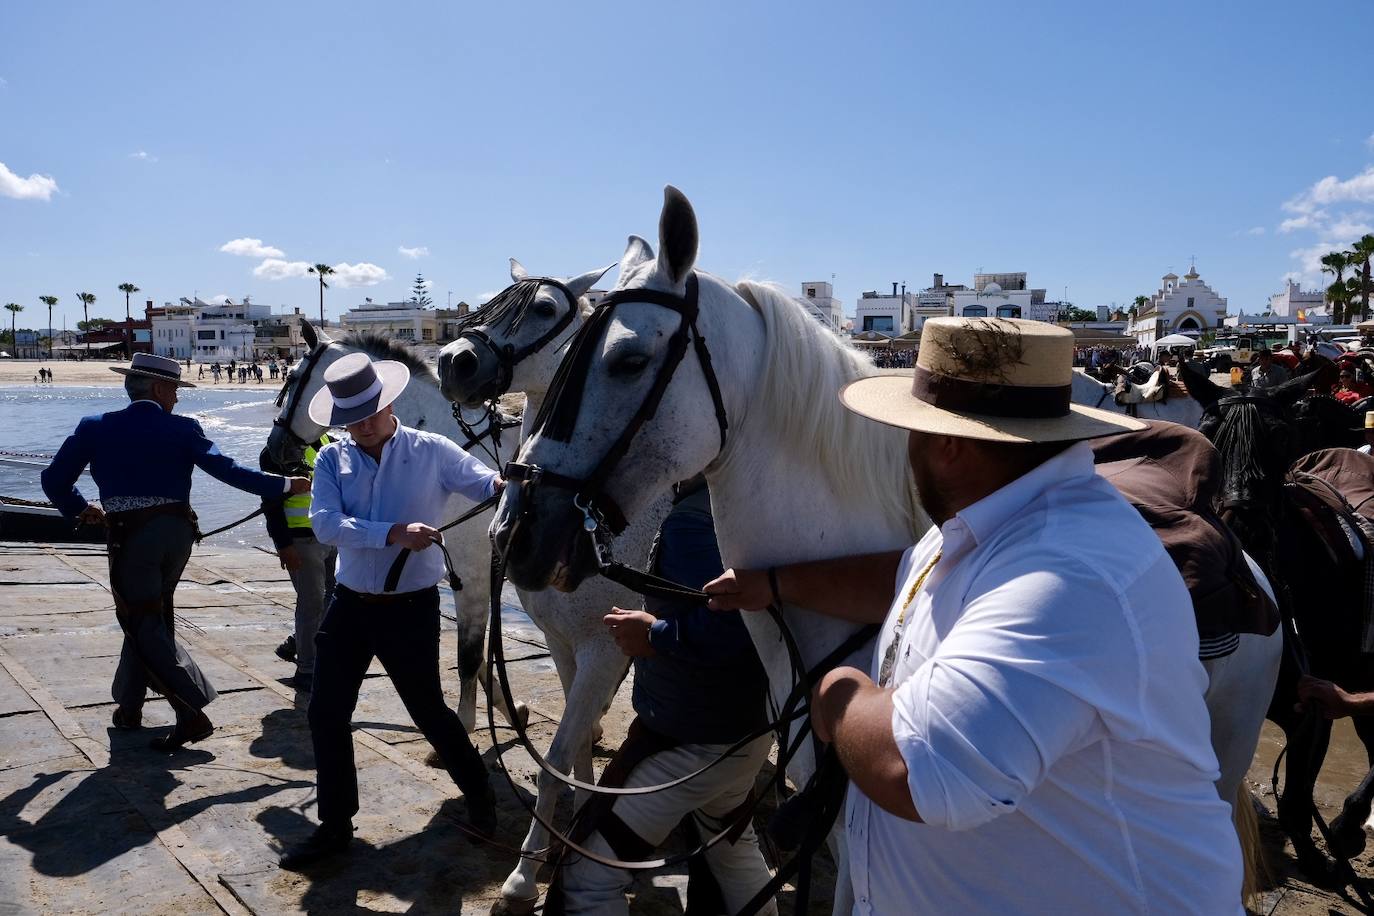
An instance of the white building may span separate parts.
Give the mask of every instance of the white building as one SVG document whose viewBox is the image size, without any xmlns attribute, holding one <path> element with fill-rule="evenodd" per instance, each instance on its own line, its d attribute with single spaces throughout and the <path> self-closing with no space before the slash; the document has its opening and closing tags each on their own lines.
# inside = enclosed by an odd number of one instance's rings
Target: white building
<svg viewBox="0 0 1374 916">
<path fill-rule="evenodd" d="M 1181 281 L 1172 271 L 1162 278 L 1161 287 L 1139 311 L 1128 326 L 1127 335 L 1135 338 L 1139 346 L 1148 347 L 1157 339 L 1176 333 L 1200 335 L 1205 329 L 1221 327 L 1226 316 L 1227 299 L 1219 296 L 1204 282 L 1193 266 Z"/>
<path fill-rule="evenodd" d="M 833 330 L 840 331 L 844 322 L 843 308 L 839 300 L 834 297 L 832 284 L 824 281 L 808 281 L 802 283 L 802 295 L 796 299 L 814 318 Z"/>
<path fill-rule="evenodd" d="M 1296 283 L 1288 279 L 1283 290 L 1269 297 L 1269 310 L 1273 315 L 1284 316 L 1297 316 L 1301 311 L 1304 318 L 1329 315 L 1324 292 L 1316 290 L 1305 291 Z"/>
<path fill-rule="evenodd" d="M 998 282 L 990 281 L 978 288 L 953 293 L 953 315 L 963 317 L 1036 318 L 1040 320 L 1048 320 L 1032 313 L 1033 293 L 1028 289 L 1004 289 Z"/>
<path fill-rule="evenodd" d="M 376 303 L 367 298 L 364 303 L 349 310 L 341 316 L 340 323 L 348 331 L 373 334 L 411 343 L 436 343 L 441 318 L 433 308 L 421 308 L 411 301 L 383 303 Z"/>
<path fill-rule="evenodd" d="M 895 337 L 910 332 L 917 323 L 916 317 L 918 301 L 915 293 L 907 292 L 904 288 L 898 293 L 898 284 L 894 281 L 892 294 L 888 295 L 873 291 L 864 291 L 857 302 L 853 332 L 875 331 Z"/>
<path fill-rule="evenodd" d="M 255 345 L 256 323 L 272 319 L 271 306 L 248 303 L 208 303 L 197 298 L 189 299 L 183 297 L 176 303 L 166 302 L 161 310 L 154 310 L 151 320 L 153 352 L 158 355 L 204 362 L 251 359 L 258 355 Z"/>
</svg>

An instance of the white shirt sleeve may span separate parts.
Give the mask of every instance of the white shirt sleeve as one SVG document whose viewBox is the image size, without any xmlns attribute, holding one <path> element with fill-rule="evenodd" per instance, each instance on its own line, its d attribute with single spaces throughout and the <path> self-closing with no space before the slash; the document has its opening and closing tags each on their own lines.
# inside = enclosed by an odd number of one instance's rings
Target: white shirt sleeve
<svg viewBox="0 0 1374 916">
<path fill-rule="evenodd" d="M 971 586 L 963 613 L 937 652 L 895 689 L 892 723 L 896 741 L 906 763 L 912 800 L 924 822 L 954 830 L 971 829 L 1012 810 L 1038 786 L 1058 759 L 1100 738 L 1112 718 L 1138 719 L 1142 678 L 1141 655 L 1121 597 L 1104 579 L 1073 559 L 1040 555 L 990 565 Z"/>
<path fill-rule="evenodd" d="M 311 526 L 316 539 L 322 543 L 338 547 L 372 548 L 377 549 L 385 548 L 392 522 L 373 521 L 350 516 L 343 509 L 342 489 L 338 471 L 338 447 L 332 444 L 320 451 L 317 457 L 312 483 L 312 497 L 310 514 Z"/>
<path fill-rule="evenodd" d="M 440 472 L 440 484 L 445 491 L 460 494 L 474 501 L 480 501 L 493 495 L 499 474 L 468 453 L 456 444 L 447 439 L 434 437 L 441 449 Z"/>
</svg>

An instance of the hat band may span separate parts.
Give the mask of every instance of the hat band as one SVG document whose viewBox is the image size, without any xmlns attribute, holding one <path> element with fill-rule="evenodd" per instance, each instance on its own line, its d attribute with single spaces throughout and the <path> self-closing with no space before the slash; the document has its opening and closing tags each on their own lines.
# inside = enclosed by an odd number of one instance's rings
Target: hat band
<svg viewBox="0 0 1374 916">
<path fill-rule="evenodd" d="M 138 372 L 163 377 L 172 380 L 179 380 L 181 371 L 173 372 L 147 365 L 131 365 L 130 370 Z"/>
<path fill-rule="evenodd" d="M 914 370 L 912 394 L 919 400 L 941 409 L 996 417 L 1041 419 L 1067 416 L 1070 411 L 1072 385 L 1056 386 L 1022 386 L 974 381 L 937 373 L 917 364 Z"/>
<path fill-rule="evenodd" d="M 383 387 L 381 377 L 374 377 L 373 382 L 365 389 L 357 394 L 346 397 L 333 397 L 336 408 L 347 410 L 363 404 L 379 396 Z"/>
</svg>

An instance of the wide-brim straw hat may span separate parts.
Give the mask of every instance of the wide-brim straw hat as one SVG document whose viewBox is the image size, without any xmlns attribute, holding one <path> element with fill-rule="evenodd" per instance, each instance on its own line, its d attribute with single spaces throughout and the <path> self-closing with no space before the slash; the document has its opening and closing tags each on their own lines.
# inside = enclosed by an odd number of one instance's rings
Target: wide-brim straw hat
<svg viewBox="0 0 1374 916">
<path fill-rule="evenodd" d="M 308 407 L 309 418 L 324 427 L 341 427 L 360 422 L 380 412 L 393 402 L 405 388 L 410 378 L 409 369 L 401 362 L 389 360 L 372 361 L 365 353 L 349 353 L 331 364 L 324 373 L 325 386 L 312 397 Z"/>
<path fill-rule="evenodd" d="M 122 375 L 149 377 L 165 381 L 172 381 L 179 387 L 196 388 L 193 383 L 181 380 L 181 364 L 174 359 L 147 353 L 135 353 L 129 367 L 109 367 L 112 371 Z"/>
<path fill-rule="evenodd" d="M 893 426 L 927 433 L 998 442 L 1027 443 L 1082 440 L 1145 428 L 1146 424 L 1121 414 L 1071 403 L 1074 337 L 1067 328 L 1031 320 L 945 317 L 925 321 L 915 368 L 911 373 L 879 375 L 850 382 L 839 392 L 845 407 L 863 416 Z"/>
</svg>

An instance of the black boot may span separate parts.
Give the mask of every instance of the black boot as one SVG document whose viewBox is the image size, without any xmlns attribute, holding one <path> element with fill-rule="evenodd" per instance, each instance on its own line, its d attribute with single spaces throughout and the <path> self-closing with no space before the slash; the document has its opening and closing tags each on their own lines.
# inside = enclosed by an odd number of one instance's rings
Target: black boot
<svg viewBox="0 0 1374 916">
<path fill-rule="evenodd" d="M 281 868 L 289 870 L 298 870 L 309 865 L 332 858 L 346 851 L 351 843 L 353 832 L 351 821 L 345 821 L 338 824 L 320 824 L 308 839 L 287 849 L 280 857 L 279 864 Z"/>
<path fill-rule="evenodd" d="M 214 730 L 212 722 L 203 711 L 193 710 L 184 715 L 179 715 L 171 733 L 153 740 L 150 745 L 153 749 L 167 753 L 175 752 L 188 743 L 196 743 L 208 737 Z"/>
<path fill-rule="evenodd" d="M 288 635 L 284 641 L 276 647 L 275 654 L 284 661 L 292 663 L 296 662 L 297 652 L 297 645 L 294 635 Z"/>
</svg>

